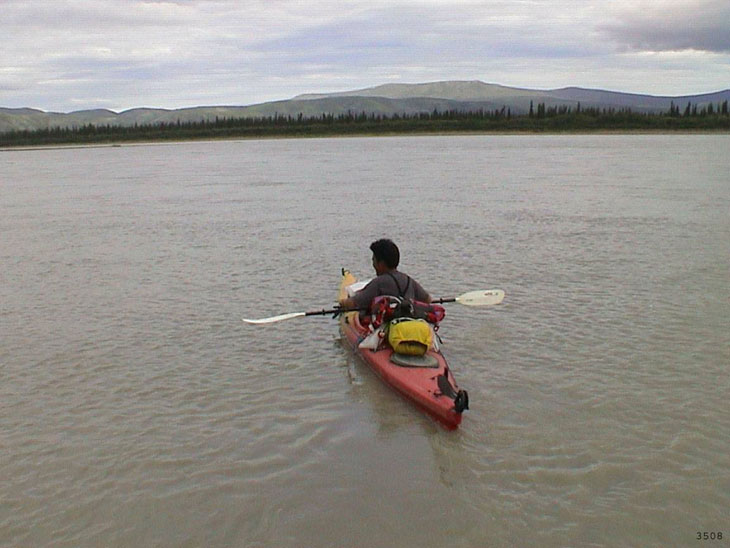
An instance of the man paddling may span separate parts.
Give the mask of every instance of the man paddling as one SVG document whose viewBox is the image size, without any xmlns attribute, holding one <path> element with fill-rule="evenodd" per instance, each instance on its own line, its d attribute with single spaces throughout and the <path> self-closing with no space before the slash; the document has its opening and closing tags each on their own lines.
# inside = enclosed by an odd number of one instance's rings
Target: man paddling
<svg viewBox="0 0 730 548">
<path fill-rule="evenodd" d="M 397 270 L 400 257 L 399 249 L 395 243 L 389 239 L 380 239 L 370 244 L 370 249 L 373 253 L 372 262 L 376 275 L 366 286 L 351 297 L 340 300 L 339 304 L 344 309 L 356 309 L 365 310 L 369 308 L 374 298 L 383 295 L 404 297 L 412 301 L 431 302 L 431 297 L 416 280 Z"/>
</svg>

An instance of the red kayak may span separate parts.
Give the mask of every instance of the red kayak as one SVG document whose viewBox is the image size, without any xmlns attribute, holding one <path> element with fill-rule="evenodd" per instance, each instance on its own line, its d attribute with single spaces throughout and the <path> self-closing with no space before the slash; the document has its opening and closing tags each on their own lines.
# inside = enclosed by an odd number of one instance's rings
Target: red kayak
<svg viewBox="0 0 730 548">
<path fill-rule="evenodd" d="M 456 429 L 461 422 L 463 411 L 468 408 L 468 396 L 466 391 L 459 389 L 443 354 L 431 347 L 424 356 L 411 356 L 396 354 L 391 347 L 386 344 L 377 350 L 360 348 L 360 344 L 371 332 L 360 323 L 358 312 L 349 312 L 340 316 L 340 329 L 345 338 L 354 349 L 381 379 L 449 429 Z M 355 283 L 356 279 L 349 271 L 343 270 L 338 299 L 346 296 L 347 287 Z"/>
</svg>

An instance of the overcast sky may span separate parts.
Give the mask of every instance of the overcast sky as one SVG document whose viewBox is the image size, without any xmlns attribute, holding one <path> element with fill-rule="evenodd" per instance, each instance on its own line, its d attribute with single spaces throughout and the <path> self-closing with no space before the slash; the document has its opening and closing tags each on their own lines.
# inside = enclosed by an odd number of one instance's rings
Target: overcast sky
<svg viewBox="0 0 730 548">
<path fill-rule="evenodd" d="M 661 95 L 682 95 L 730 89 L 730 0 L 429 0 L 298 0 L 189 0 L 167 1 L 115 0 L 0 0 L 0 107 L 30 107 L 64 112 L 89 108 L 107 108 L 118 111 L 141 106 L 171 108 L 201 105 L 241 105 L 290 98 L 300 93 L 342 91 L 388 83 L 416 83 L 441 80 L 479 80 L 511 86 L 545 89 L 576 86 Z"/>
</svg>

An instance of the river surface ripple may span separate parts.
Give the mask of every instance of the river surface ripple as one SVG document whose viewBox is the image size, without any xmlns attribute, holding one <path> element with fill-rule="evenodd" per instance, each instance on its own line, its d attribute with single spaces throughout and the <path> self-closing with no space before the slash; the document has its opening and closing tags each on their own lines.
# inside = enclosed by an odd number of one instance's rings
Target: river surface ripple
<svg viewBox="0 0 730 548">
<path fill-rule="evenodd" d="M 695 544 L 698 532 L 721 532 L 730 539 L 730 416 L 728 400 L 730 353 L 730 136 L 726 135 L 547 135 L 268 140 L 0 152 L 0 545 L 5 547 L 272 546 L 282 547 L 683 546 Z M 315 317 L 255 328 L 240 319 L 324 307 L 333 303 L 341 266 L 369 277 L 371 240 L 391 236 L 402 248 L 402 267 L 436 296 L 452 296 L 472 289 L 500 287 L 508 294 L 503 306 L 483 310 L 450 304 L 441 331 L 445 353 L 461 386 L 469 390 L 471 405 L 458 432 L 446 432 L 395 394 L 342 344 L 334 320 Z"/>
</svg>

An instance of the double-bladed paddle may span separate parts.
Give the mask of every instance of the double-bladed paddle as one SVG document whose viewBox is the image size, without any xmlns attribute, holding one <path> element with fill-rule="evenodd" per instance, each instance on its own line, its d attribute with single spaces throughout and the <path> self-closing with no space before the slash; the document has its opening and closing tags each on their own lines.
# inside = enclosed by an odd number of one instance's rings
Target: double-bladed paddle
<svg viewBox="0 0 730 548">
<path fill-rule="evenodd" d="M 503 300 L 505 296 L 504 291 L 499 289 L 493 289 L 489 290 L 478 290 L 468 292 L 456 297 L 441 298 L 432 300 L 432 304 L 437 304 L 454 302 L 468 306 L 488 306 L 500 304 Z M 283 314 L 266 318 L 256 319 L 243 319 L 245 323 L 260 325 L 278 322 L 300 317 L 315 316 L 320 316 L 333 314 L 335 315 L 346 312 L 354 311 L 360 309 L 343 309 L 337 308 L 320 310 L 305 312 L 296 312 Z"/>
</svg>

